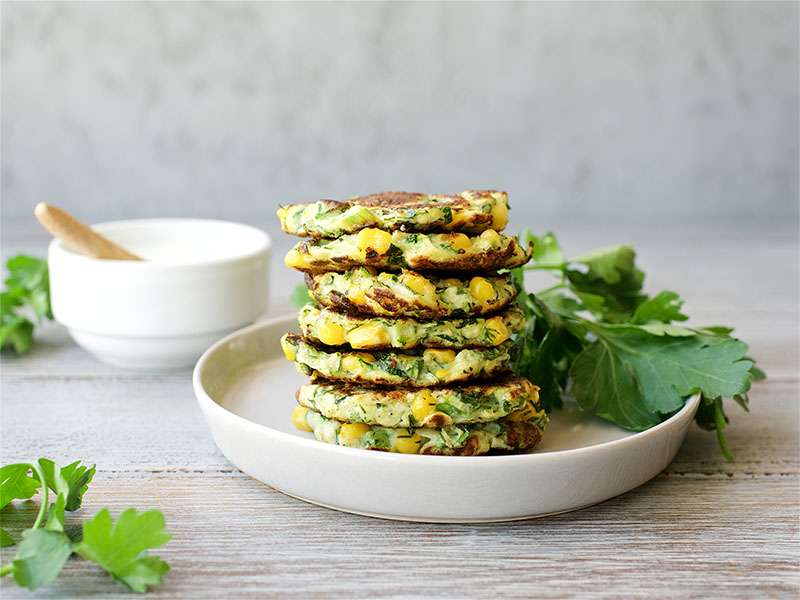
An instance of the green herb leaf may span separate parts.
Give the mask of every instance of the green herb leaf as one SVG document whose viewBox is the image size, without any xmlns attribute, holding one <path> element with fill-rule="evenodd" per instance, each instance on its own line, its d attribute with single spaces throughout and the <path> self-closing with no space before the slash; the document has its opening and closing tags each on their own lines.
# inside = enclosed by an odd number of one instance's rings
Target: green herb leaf
<svg viewBox="0 0 800 600">
<path fill-rule="evenodd" d="M 592 251 L 572 259 L 565 273 L 572 290 L 579 298 L 586 308 L 604 320 L 614 323 L 627 321 L 641 302 L 646 298 L 641 292 L 645 274 L 635 266 L 635 252 L 630 246 L 622 245 Z"/>
<path fill-rule="evenodd" d="M 290 297 L 290 301 L 294 306 L 298 308 L 302 308 L 306 304 L 311 301 L 311 297 L 305 284 L 298 284 L 294 289 Z"/>
<path fill-rule="evenodd" d="M 0 548 L 4 547 L 8 547 L 12 546 L 16 544 L 16 542 L 13 538 L 8 532 L 1 528 L 0 529 Z"/>
<path fill-rule="evenodd" d="M 0 296 L 0 349 L 11 348 L 18 354 L 25 354 L 32 347 L 34 323 L 23 314 L 26 309 L 30 310 L 39 322 L 46 318 L 53 319 L 50 300 L 48 269 L 46 261 L 27 256 L 19 255 L 8 260 L 6 264 L 9 274 L 5 281 L 6 289 Z"/>
<path fill-rule="evenodd" d="M 0 469 L 0 509 L 8 505 L 11 501 L 16 499 L 25 500 L 30 498 L 39 491 L 40 483 L 37 479 L 32 478 L 28 474 L 31 468 L 30 464 L 12 464 L 4 466 Z"/>
<path fill-rule="evenodd" d="M 665 323 L 670 323 L 674 321 L 684 321 L 688 320 L 688 316 L 680 312 L 680 310 L 684 302 L 676 292 L 670 291 L 662 291 L 657 295 L 643 301 L 636 309 L 631 320 L 632 323 L 643 324 L 654 322 Z"/>
<path fill-rule="evenodd" d="M 169 541 L 172 537 L 163 530 L 165 525 L 163 514 L 157 511 L 148 511 L 140 513 L 131 508 L 124 511 L 114 523 L 107 509 L 103 509 L 91 520 L 83 525 L 83 540 L 75 547 L 75 551 L 84 558 L 97 563 L 115 578 L 137 592 L 145 592 L 148 585 L 158 585 L 169 570 L 169 565 L 158 557 L 147 555 L 147 550 L 161 546 Z"/>
<path fill-rule="evenodd" d="M 96 471 L 95 466 L 88 467 L 77 461 L 59 469 L 51 460 L 43 458 L 38 461 L 44 473 L 48 487 L 57 494 L 65 492 L 65 508 L 69 511 L 75 511 L 81 506 L 82 498 L 93 478 Z M 62 481 L 56 481 L 56 468 Z"/>
<path fill-rule="evenodd" d="M 48 267 L 46 261 L 28 256 L 18 255 L 8 260 L 6 266 L 10 274 L 5 283 L 7 288 L 11 290 L 24 290 L 28 302 L 39 320 L 46 318 L 53 319 L 50 303 Z"/>
<path fill-rule="evenodd" d="M 555 236 L 552 232 L 548 232 L 539 238 L 528 230 L 524 236 L 527 243 L 534 243 L 534 249 L 532 259 L 534 264 L 539 267 L 547 266 L 552 267 L 561 267 L 565 262 L 565 257 Z"/>
<path fill-rule="evenodd" d="M 709 397 L 727 397 L 746 392 L 750 385 L 749 371 L 752 363 L 744 358 L 748 347 L 737 339 L 714 336 L 698 335 L 690 337 L 657 336 L 632 326 L 609 326 L 592 323 L 585 326 L 598 339 L 589 345 L 576 359 L 570 372 L 576 399 L 581 406 L 628 429 L 642 430 L 660 422 L 664 415 L 668 415 L 682 407 L 687 397 L 698 391 Z"/>
<path fill-rule="evenodd" d="M 754 359 L 748 356 L 745 358 L 753 363 L 750 370 L 750 374 L 753 381 L 761 381 L 767 379 L 767 374 L 760 368 L 756 364 Z"/>
<path fill-rule="evenodd" d="M 58 575 L 66 561 L 72 553 L 72 547 L 69 538 L 62 532 L 45 529 L 28 529 L 23 534 L 23 539 L 19 546 L 17 553 L 11 564 L 6 566 L 0 571 L 3 575 L 11 573 L 18 585 L 33 590 L 51 583 Z"/>
<path fill-rule="evenodd" d="M 0 348 L 11 347 L 18 354 L 23 354 L 28 352 L 32 346 L 34 325 L 31 321 L 24 317 L 11 313 L 6 313 L 2 315 L 2 323 L 0 326 Z"/>
<path fill-rule="evenodd" d="M 52 503 L 48 509 L 48 514 L 45 529 L 53 531 L 64 532 L 66 497 L 65 493 L 59 493 L 56 498 L 56 502 Z"/>
</svg>

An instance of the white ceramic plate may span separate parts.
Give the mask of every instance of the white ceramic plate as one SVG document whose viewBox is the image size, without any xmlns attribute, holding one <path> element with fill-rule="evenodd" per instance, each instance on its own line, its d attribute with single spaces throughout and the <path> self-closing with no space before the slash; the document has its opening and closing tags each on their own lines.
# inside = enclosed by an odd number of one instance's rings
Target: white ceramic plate
<svg viewBox="0 0 800 600">
<path fill-rule="evenodd" d="M 308 502 L 348 512 L 393 519 L 432 522 L 478 522 L 526 519 L 587 507 L 626 492 L 653 478 L 672 461 L 682 442 L 700 401 L 694 396 L 678 414 L 646 432 L 631 433 L 581 413 L 574 407 L 555 412 L 540 446 L 532 454 L 473 457 L 450 457 L 407 455 L 345 448 L 316 441 L 311 434 L 294 430 L 289 417 L 295 404 L 294 392 L 305 379 L 283 357 L 278 340 L 284 332 L 297 329 L 294 315 L 259 323 L 228 336 L 211 347 L 198 362 L 194 374 L 194 390 L 218 447 L 237 468 L 275 489 Z"/>
</svg>

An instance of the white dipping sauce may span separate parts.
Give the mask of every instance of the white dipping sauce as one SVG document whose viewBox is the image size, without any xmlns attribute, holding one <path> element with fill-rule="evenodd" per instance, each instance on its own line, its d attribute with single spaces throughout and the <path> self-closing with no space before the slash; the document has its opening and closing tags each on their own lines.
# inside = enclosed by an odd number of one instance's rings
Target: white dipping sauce
<svg viewBox="0 0 800 600">
<path fill-rule="evenodd" d="M 179 219 L 151 219 L 145 220 L 103 224 L 96 227 L 98 231 L 121 246 L 148 261 L 162 264 L 179 265 L 211 262 L 242 257 L 261 250 L 264 243 L 263 232 L 241 224 L 219 221 Z"/>
</svg>

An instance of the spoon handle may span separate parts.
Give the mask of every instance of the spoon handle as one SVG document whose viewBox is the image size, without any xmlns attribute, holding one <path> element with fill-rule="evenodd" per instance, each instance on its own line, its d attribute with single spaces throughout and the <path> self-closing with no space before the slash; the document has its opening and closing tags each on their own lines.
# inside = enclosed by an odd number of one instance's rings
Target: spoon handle
<svg viewBox="0 0 800 600">
<path fill-rule="evenodd" d="M 39 203 L 34 210 L 34 214 L 42 225 L 46 229 L 56 238 L 60 240 L 76 252 L 98 259 L 127 260 L 142 260 L 140 257 L 124 249 L 96 232 L 88 226 L 61 209 L 45 203 Z"/>
</svg>

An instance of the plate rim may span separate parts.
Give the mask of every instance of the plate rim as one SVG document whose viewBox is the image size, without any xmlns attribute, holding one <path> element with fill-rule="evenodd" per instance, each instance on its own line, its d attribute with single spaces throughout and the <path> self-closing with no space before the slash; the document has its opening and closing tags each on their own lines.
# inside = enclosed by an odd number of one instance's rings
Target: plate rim
<svg viewBox="0 0 800 600">
<path fill-rule="evenodd" d="M 691 417 L 699 406 L 701 393 L 697 393 L 691 396 L 680 410 L 660 423 L 644 431 L 634 432 L 626 437 L 582 447 L 538 453 L 530 453 L 473 457 L 467 456 L 417 455 L 374 451 L 346 447 L 297 436 L 248 419 L 231 411 L 212 398 L 200 380 L 205 367 L 212 355 L 238 337 L 283 323 L 291 328 L 296 321 L 296 313 L 288 313 L 283 315 L 272 317 L 237 330 L 214 343 L 201 355 L 193 370 L 192 383 L 196 399 L 204 413 L 210 411 L 241 426 L 253 428 L 264 434 L 289 443 L 303 445 L 321 452 L 343 453 L 342 456 L 363 457 L 371 456 L 376 460 L 383 460 L 426 463 L 471 464 L 497 464 L 518 466 L 523 463 L 535 464 L 543 461 L 557 460 L 561 457 L 598 452 L 627 445 L 636 445 L 645 438 L 656 435 L 663 429 L 674 427 L 679 422 Z"/>
</svg>

